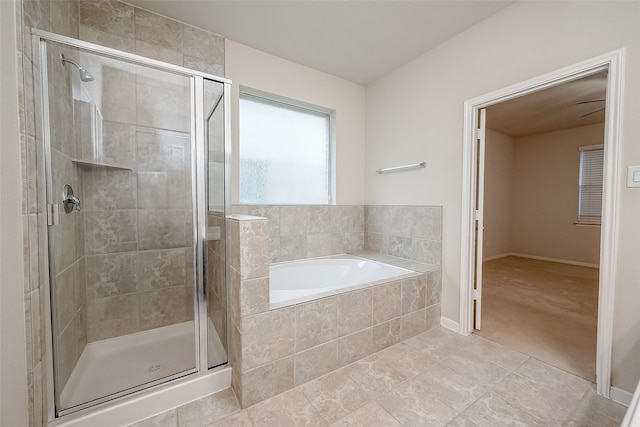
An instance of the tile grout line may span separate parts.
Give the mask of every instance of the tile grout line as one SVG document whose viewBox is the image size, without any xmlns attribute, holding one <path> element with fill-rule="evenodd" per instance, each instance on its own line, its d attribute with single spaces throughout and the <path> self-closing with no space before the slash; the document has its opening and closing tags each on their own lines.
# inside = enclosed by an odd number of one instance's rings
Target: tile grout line
<svg viewBox="0 0 640 427">
<path fill-rule="evenodd" d="M 417 377 L 423 374 L 437 366 L 455 354 L 458 354 L 456 352 L 445 357 L 441 360 L 436 360 L 434 359 L 436 363 L 430 366 L 426 369 L 417 374 L 412 376 L 408 376 L 405 380 L 400 382 L 390 389 L 373 399 L 369 400 L 366 404 L 361 406 L 365 406 L 369 403 L 375 403 L 383 409 L 388 413 L 400 424 L 401 424 L 400 420 L 399 420 L 387 411 L 386 408 L 378 403 L 381 399 L 403 385 L 408 383 L 412 383 L 416 385 L 420 388 L 425 389 L 422 385 L 414 381 Z M 442 403 L 447 407 L 451 409 L 457 413 L 457 416 L 461 414 L 463 411 L 459 412 L 454 408 L 449 405 L 443 398 L 436 394 L 435 397 Z M 396 368 L 384 360 L 379 360 L 384 364 L 394 369 Z M 420 350 L 408 344 L 409 346 L 422 354 L 423 354 Z M 394 345 L 398 345 L 405 342 L 407 340 L 404 340 Z M 472 345 L 471 343 L 461 349 L 461 350 Z M 475 403 L 475 399 L 468 407 Z M 356 411 L 352 411 L 352 413 Z M 427 355 L 424 356 L 428 357 Z"/>
<path fill-rule="evenodd" d="M 589 392 L 590 388 L 590 387 L 585 390 L 585 391 L 581 397 L 575 404 L 568 413 L 564 420 L 561 421 L 566 422 L 571 419 L 574 414 L 577 410 L 580 405 L 586 398 Z"/>
<path fill-rule="evenodd" d="M 494 390 L 498 383 L 518 367 L 511 369 L 513 370 L 508 370 L 490 361 L 484 360 L 486 362 L 491 363 L 496 366 L 500 368 L 504 369 L 508 371 L 506 375 L 493 385 L 488 386 L 487 390 L 478 397 L 471 402 L 461 411 L 459 411 L 455 408 L 454 408 L 442 399 L 444 404 L 448 407 L 453 410 L 457 413 L 456 417 L 461 415 L 470 407 L 476 402 L 490 392 Z M 405 383 L 410 381 L 425 373 L 430 370 L 439 365 L 443 365 L 443 362 L 462 351 L 467 349 L 476 344 L 472 343 L 469 343 L 453 353 L 436 362 L 435 364 L 431 366 L 426 370 L 415 376 L 405 381 Z M 452 370 L 457 373 L 462 375 L 466 378 L 468 378 L 467 374 L 459 371 L 451 367 L 444 365 L 446 367 Z M 520 366 L 524 361 L 517 365 Z M 436 394 L 437 397 L 441 397 L 440 396 Z M 421 387 L 418 383 L 417 385 Z M 525 361 L 529 359 L 527 358 Z"/>
<path fill-rule="evenodd" d="M 332 425 L 349 416 L 364 407 L 370 404 L 375 404 L 388 414 L 395 420 L 399 422 L 385 407 L 380 404 L 380 401 L 387 395 L 408 382 L 414 381 L 416 377 L 423 374 L 446 361 L 463 350 L 467 350 L 475 344 L 470 342 L 458 350 L 437 361 L 426 369 L 417 374 L 397 383 L 390 389 L 372 398 L 366 400 L 355 409 L 350 411 L 345 415 L 333 421 Z M 485 392 L 471 402 L 467 404 L 463 410 L 459 411 L 446 404 L 446 406 L 454 410 L 457 415 L 453 418 L 450 421 L 466 413 L 471 406 L 488 394 L 495 391 L 496 386 L 502 382 L 508 376 L 529 360 L 538 360 L 528 356 L 513 368 L 507 369 L 489 360 L 482 358 L 484 361 L 500 367 L 508 373 L 493 385 L 487 388 Z M 574 414 L 581 403 L 585 401 L 589 393 L 590 388 L 587 388 L 568 414 L 564 421 L 570 420 L 572 415 Z M 304 399 L 310 406 L 325 422 L 326 420 L 311 403 L 308 397 L 302 390 L 301 386 L 297 386 L 298 392 L 302 394 Z M 511 406 L 517 408 L 535 419 L 539 419 L 539 417 L 530 413 L 518 405 L 510 402 L 502 396 L 497 396 L 503 400 Z M 363 386 L 355 379 L 350 375 L 345 376 L 359 388 L 363 390 Z M 395 366 L 382 359 L 378 359 L 380 363 L 395 370 Z M 255 426 L 254 421 L 247 412 L 247 416 L 252 426 Z M 339 369 L 344 369 L 359 362 L 357 361 Z M 371 357 L 387 349 L 383 349 L 367 357 Z M 336 371 L 334 371 L 317 378 L 325 377 Z M 415 350 L 420 351 L 415 347 L 408 345 Z M 606 418 L 612 420 L 614 419 L 607 415 Z M 396 346 L 405 342 L 403 341 L 394 345 Z M 506 347 L 504 348 L 509 351 L 514 351 Z M 234 414 L 229 414 L 226 418 Z M 234 412 L 236 415 L 239 411 Z"/>
<path fill-rule="evenodd" d="M 514 373 L 514 371 L 528 360 L 531 358 L 528 355 L 523 361 L 507 373 L 507 375 L 494 384 L 490 386 L 488 386 L 487 390 L 469 404 L 467 406 L 464 410 L 460 411 L 458 415 L 464 415 L 465 412 L 478 401 L 490 393 L 495 391 L 496 386 L 506 378 L 509 374 Z M 507 403 L 512 404 L 508 400 Z M 528 413 L 528 411 L 527 414 L 532 415 Z M 469 420 L 472 422 L 474 421 Z M 501 397 L 503 396 L 498 396 Z M 538 417 L 533 417 L 536 418 Z"/>
</svg>

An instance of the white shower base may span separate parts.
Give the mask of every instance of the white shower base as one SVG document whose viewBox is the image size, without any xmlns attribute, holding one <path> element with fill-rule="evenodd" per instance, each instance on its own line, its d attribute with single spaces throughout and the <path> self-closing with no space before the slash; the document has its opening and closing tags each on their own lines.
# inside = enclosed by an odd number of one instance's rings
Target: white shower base
<svg viewBox="0 0 640 427">
<path fill-rule="evenodd" d="M 66 409 L 125 390 L 130 389 L 190 370 L 195 368 L 195 346 L 194 321 L 182 323 L 103 340 L 87 344 L 80 357 L 60 397 L 60 407 Z M 226 360 L 225 350 L 217 334 L 209 333 L 208 354 L 218 360 Z M 209 320 L 209 331 L 216 331 Z"/>
</svg>

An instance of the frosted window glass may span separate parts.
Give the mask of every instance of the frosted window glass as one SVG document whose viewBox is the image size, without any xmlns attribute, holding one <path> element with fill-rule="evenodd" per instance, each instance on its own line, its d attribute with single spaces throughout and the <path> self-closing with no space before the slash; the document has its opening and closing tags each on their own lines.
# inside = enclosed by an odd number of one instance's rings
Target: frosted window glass
<svg viewBox="0 0 640 427">
<path fill-rule="evenodd" d="M 330 199 L 330 114 L 302 108 L 242 93 L 240 97 L 239 132 L 239 147 L 240 167 L 239 171 L 240 203 L 251 204 L 328 204 Z"/>
</svg>

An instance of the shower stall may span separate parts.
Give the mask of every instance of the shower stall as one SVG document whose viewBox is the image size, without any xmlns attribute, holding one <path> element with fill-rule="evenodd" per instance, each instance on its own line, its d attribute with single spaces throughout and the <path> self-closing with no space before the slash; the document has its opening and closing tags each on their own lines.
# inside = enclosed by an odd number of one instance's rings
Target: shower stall
<svg viewBox="0 0 640 427">
<path fill-rule="evenodd" d="M 62 416 L 140 392 L 211 373 L 227 363 L 225 259 L 225 216 L 228 212 L 229 141 L 228 137 L 230 81 L 215 76 L 40 31 L 33 38 L 39 45 L 42 86 L 42 153 L 46 194 L 46 239 L 48 243 L 49 299 L 46 304 L 49 364 L 55 417 Z"/>
</svg>

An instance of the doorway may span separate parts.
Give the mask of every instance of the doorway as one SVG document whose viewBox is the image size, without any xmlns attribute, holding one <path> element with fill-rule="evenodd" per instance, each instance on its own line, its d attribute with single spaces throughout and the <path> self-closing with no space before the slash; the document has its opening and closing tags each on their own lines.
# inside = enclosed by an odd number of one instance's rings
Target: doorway
<svg viewBox="0 0 640 427">
<path fill-rule="evenodd" d="M 595 383 L 600 234 L 600 217 L 602 193 L 602 170 L 607 71 L 597 73 L 491 106 L 486 109 L 486 128 L 484 142 L 483 193 L 482 238 L 482 325 L 475 324 L 475 333 Z"/>
<path fill-rule="evenodd" d="M 483 169 L 483 146 L 485 134 L 483 125 L 485 115 L 480 113 L 484 108 L 602 72 L 608 71 L 605 107 L 607 112 L 604 128 L 604 170 L 601 232 L 600 237 L 599 275 L 596 370 L 597 393 L 608 397 L 610 386 L 614 271 L 617 236 L 619 149 L 623 62 L 624 50 L 618 50 L 506 88 L 469 100 L 465 102 L 462 227 L 460 332 L 468 334 L 474 331 L 474 323 L 481 327 L 482 289 L 482 270 L 483 198 L 478 192 L 485 174 L 478 173 Z M 480 250 L 476 250 L 476 241 L 480 242 Z"/>
</svg>

